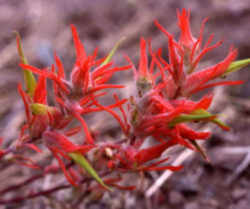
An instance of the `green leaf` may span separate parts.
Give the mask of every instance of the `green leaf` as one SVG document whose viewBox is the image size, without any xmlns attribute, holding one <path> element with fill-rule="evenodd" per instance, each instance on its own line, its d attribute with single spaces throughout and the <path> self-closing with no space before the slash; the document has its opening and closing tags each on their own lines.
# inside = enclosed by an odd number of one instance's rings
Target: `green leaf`
<svg viewBox="0 0 250 209">
<path fill-rule="evenodd" d="M 112 191 L 111 188 L 106 185 L 102 180 L 94 169 L 85 158 L 82 154 L 75 152 L 73 153 L 68 153 L 69 156 L 73 159 L 75 163 L 79 164 L 83 169 L 89 173 L 91 177 L 92 177 L 101 185 L 106 189 L 110 191 Z"/>
<path fill-rule="evenodd" d="M 206 114 L 211 116 L 211 122 L 217 125 L 226 130 L 227 130 L 231 129 L 224 123 L 216 117 L 212 117 L 215 116 L 203 109 L 199 109 L 193 112 L 196 114 L 196 113 L 199 114 Z"/>
<path fill-rule="evenodd" d="M 175 127 L 174 126 L 180 123 L 187 122 L 203 120 L 205 120 L 207 119 L 213 123 L 217 124 L 217 125 L 226 130 L 229 130 L 229 127 L 217 118 L 216 115 L 214 115 L 203 109 L 198 109 L 189 114 L 183 114 L 177 117 L 169 123 L 170 128 L 171 127 Z"/>
<path fill-rule="evenodd" d="M 126 38 L 124 37 L 122 37 L 115 45 L 112 49 L 111 51 L 106 58 L 102 64 L 101 63 L 102 66 L 108 64 L 112 58 L 114 54 L 118 48 Z"/>
<path fill-rule="evenodd" d="M 174 127 L 176 125 L 180 123 L 193 121 L 197 121 L 211 118 L 212 117 L 214 116 L 212 115 L 211 114 L 207 112 L 208 113 L 201 113 L 203 112 L 199 113 L 194 112 L 191 114 L 183 114 L 179 116 L 172 120 L 169 124 L 170 127 Z"/>
<path fill-rule="evenodd" d="M 26 86 L 27 93 L 32 97 L 33 97 L 35 91 L 36 85 L 36 80 L 32 72 L 28 71 L 29 70 L 24 70 L 24 79 Z M 18 53 L 20 57 L 22 65 L 23 64 L 28 64 L 28 62 L 25 56 L 23 51 L 21 42 L 21 38 L 18 32 L 15 32 L 16 36 L 17 43 L 17 47 Z"/>
<path fill-rule="evenodd" d="M 221 75 L 222 78 L 226 78 L 224 77 L 230 73 L 237 71 L 250 64 L 250 58 L 249 58 L 247 59 L 246 59 L 235 61 L 230 64 L 228 68 L 225 72 L 225 73 Z"/>
</svg>

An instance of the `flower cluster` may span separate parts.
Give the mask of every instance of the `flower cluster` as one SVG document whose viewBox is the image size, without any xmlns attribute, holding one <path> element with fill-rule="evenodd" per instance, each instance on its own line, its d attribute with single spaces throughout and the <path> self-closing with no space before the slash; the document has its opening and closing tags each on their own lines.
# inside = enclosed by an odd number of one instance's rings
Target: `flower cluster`
<svg viewBox="0 0 250 209">
<path fill-rule="evenodd" d="M 223 61 L 205 69 L 199 69 L 198 65 L 204 55 L 213 49 L 221 45 L 221 41 L 211 45 L 213 34 L 209 37 L 207 42 L 203 44 L 203 32 L 206 19 L 203 21 L 198 39 L 194 37 L 191 32 L 189 20 L 190 13 L 184 9 L 178 14 L 178 23 L 180 30 L 180 37 L 178 41 L 155 20 L 155 25 L 162 31 L 168 40 L 168 61 L 163 57 L 161 49 L 153 50 L 150 42 L 141 37 L 140 46 L 140 60 L 137 68 L 127 55 L 126 58 L 128 65 L 120 67 L 115 66 L 111 61 L 116 47 L 105 58 L 97 59 L 98 49 L 88 55 L 82 43 L 79 38 L 75 27 L 71 26 L 76 53 L 76 60 L 70 75 L 70 80 L 66 79 L 63 64 L 55 53 L 55 65 L 45 69 L 39 69 L 28 64 L 23 54 L 20 38 L 17 36 L 17 43 L 20 56 L 22 60 L 20 65 L 25 74 L 26 92 L 19 84 L 18 89 L 24 104 L 27 119 L 21 130 L 16 149 L 27 147 L 41 153 L 40 142 L 47 147 L 58 162 L 68 181 L 74 186 L 79 185 L 82 171 L 78 167 L 82 168 L 104 188 L 115 187 L 121 189 L 133 189 L 134 187 L 121 185 L 117 182 L 122 180 L 119 173 L 168 170 L 176 171 L 183 167 L 166 164 L 169 158 L 161 155 L 170 147 L 180 145 L 199 152 L 206 158 L 205 153 L 196 141 L 209 139 L 210 133 L 193 130 L 189 125 L 192 122 L 202 121 L 215 123 L 223 129 L 230 129 L 215 116 L 208 111 L 214 96 L 210 93 L 202 97 L 198 102 L 191 97 L 196 93 L 208 88 L 220 85 L 238 85 L 243 81 L 224 81 L 210 82 L 246 65 L 241 63 L 234 62 L 238 50 L 231 48 Z M 96 139 L 84 118 L 86 114 L 99 112 L 101 111 L 109 113 L 118 122 L 122 132 L 122 138 L 109 141 Z M 113 104 L 104 107 L 100 99 L 106 96 L 110 89 L 124 89 L 124 85 L 108 83 L 114 73 L 132 69 L 134 76 L 134 83 L 135 93 L 128 98 L 120 99 L 115 92 L 113 96 Z M 47 101 L 47 79 L 53 83 L 53 105 L 49 105 Z M 80 144 L 75 144 L 70 138 L 81 131 L 85 132 Z M 65 165 L 65 161 L 74 161 L 75 165 L 68 170 Z M 79 122 L 79 126 L 72 127 L 74 119 Z M 0 158 L 8 152 L 0 150 Z M 106 171 L 108 175 L 102 178 L 99 175 Z M 35 168 L 35 164 L 25 164 Z M 32 74 L 37 74 L 37 80 Z M 149 144 L 144 142 L 150 140 Z"/>
</svg>

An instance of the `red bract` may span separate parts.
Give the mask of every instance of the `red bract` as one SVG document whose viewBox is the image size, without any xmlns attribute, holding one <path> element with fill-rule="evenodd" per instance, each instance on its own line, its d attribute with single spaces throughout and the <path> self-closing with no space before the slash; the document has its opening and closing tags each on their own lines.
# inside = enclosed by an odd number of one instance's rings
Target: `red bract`
<svg viewBox="0 0 250 209">
<path fill-rule="evenodd" d="M 18 90 L 20 94 L 22 97 L 25 107 L 27 122 L 27 124 L 23 126 L 25 127 L 22 134 L 21 135 L 20 139 L 22 142 L 22 138 L 27 138 L 25 141 L 37 139 L 39 139 L 48 126 L 53 127 L 58 127 L 63 121 L 63 117 L 61 112 L 55 107 L 53 107 L 47 106 L 47 95 L 46 82 L 45 77 L 41 76 L 42 77 L 39 77 L 38 83 L 35 89 L 34 95 L 35 96 L 31 97 L 23 91 L 21 85 L 18 86 Z M 25 129 L 29 129 L 29 136 L 25 137 L 24 137 L 24 133 Z"/>
<path fill-rule="evenodd" d="M 195 93 L 206 88 L 212 87 L 218 85 L 223 85 L 228 84 L 235 85 L 240 84 L 243 82 L 241 81 L 233 82 L 221 83 L 205 84 L 209 81 L 219 77 L 224 74 L 224 73 L 227 69 L 232 61 L 234 61 L 237 55 L 237 50 L 233 50 L 231 51 L 230 51 L 227 57 L 221 62 L 213 66 L 198 72 L 193 73 L 189 75 L 184 83 L 183 82 L 182 91 L 183 95 L 190 96 Z"/>
<path fill-rule="evenodd" d="M 144 171 L 153 171 L 166 170 L 168 169 L 174 171 L 180 170 L 182 166 L 173 166 L 169 165 L 165 166 L 158 166 L 161 164 L 167 161 L 168 159 L 169 158 L 165 158 L 156 162 L 150 162 L 157 159 L 158 159 L 166 149 L 179 143 L 175 140 L 170 140 L 172 141 L 160 143 L 151 147 L 139 150 L 137 150 L 133 147 L 130 146 L 125 149 L 121 148 L 118 149 L 118 153 L 114 156 L 114 160 L 120 162 L 116 165 L 117 169 L 119 169 L 124 172 L 128 172 L 133 171 L 133 172 Z M 114 163 L 112 163 L 112 167 L 114 170 Z"/>
<path fill-rule="evenodd" d="M 122 178 L 120 177 L 116 177 L 118 178 L 109 178 L 104 180 L 105 183 L 116 188 L 120 190 L 132 190 L 136 189 L 136 186 L 122 186 L 116 183 L 122 180 Z"/>
<path fill-rule="evenodd" d="M 140 165 L 149 161 L 159 158 L 164 151 L 168 148 L 178 143 L 177 142 L 176 140 L 170 140 L 170 141 L 158 144 L 159 145 L 151 146 L 150 148 L 142 149 L 137 153 L 136 153 L 134 157 L 135 159 L 136 164 Z"/>
<path fill-rule="evenodd" d="M 90 145 L 76 145 L 74 144 L 62 134 L 59 133 L 55 131 L 45 131 L 43 134 L 42 138 L 44 141 L 46 145 L 51 151 L 57 160 L 65 175 L 68 180 L 72 185 L 76 186 L 76 184 L 74 178 L 71 173 L 67 171 L 62 159 L 60 158 L 62 157 L 66 159 L 70 160 L 70 157 L 66 154 L 69 153 L 78 152 L 84 155 L 93 148 L 96 146 Z"/>
<path fill-rule="evenodd" d="M 49 148 L 55 148 L 65 153 L 75 152 L 77 151 L 82 153 L 83 154 L 87 153 L 90 150 L 96 146 L 92 145 L 76 145 L 74 144 L 68 139 L 64 135 L 54 131 L 45 131 L 42 137 L 46 144 Z"/>
<path fill-rule="evenodd" d="M 34 103 L 47 104 L 47 95 L 46 82 L 46 78 L 44 76 L 40 76 L 34 93 L 33 100 Z"/>
<path fill-rule="evenodd" d="M 197 41 L 198 40 L 194 38 L 191 32 L 189 20 L 190 16 L 190 12 L 188 10 L 188 12 L 184 9 L 181 15 L 179 11 L 177 11 L 177 16 L 179 21 L 178 24 L 181 30 L 180 39 L 179 38 L 179 43 L 182 47 L 183 50 L 187 50 L 191 51 L 196 49 L 193 49 L 194 45 Z"/>
</svg>

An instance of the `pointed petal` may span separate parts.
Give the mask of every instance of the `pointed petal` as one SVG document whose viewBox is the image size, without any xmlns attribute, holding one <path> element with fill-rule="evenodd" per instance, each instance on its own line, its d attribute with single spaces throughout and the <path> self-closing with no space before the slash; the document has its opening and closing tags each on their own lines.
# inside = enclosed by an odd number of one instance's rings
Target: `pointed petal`
<svg viewBox="0 0 250 209">
<path fill-rule="evenodd" d="M 183 124 L 182 124 L 178 125 L 178 126 L 180 133 L 180 135 L 185 138 L 193 140 L 200 139 L 206 139 L 210 137 L 211 135 L 211 133 L 209 132 L 197 132 L 193 130 L 187 126 Z"/>
<path fill-rule="evenodd" d="M 190 12 L 183 9 L 181 14 L 177 11 L 178 20 L 179 22 L 179 27 L 181 31 L 180 39 L 180 43 L 186 47 L 190 49 L 191 49 L 195 41 L 194 37 L 193 37 L 191 32 L 189 20 L 190 16 Z"/>
<path fill-rule="evenodd" d="M 29 109 L 28 96 L 23 90 L 21 84 L 18 84 L 18 91 L 22 98 L 24 104 L 26 116 L 28 123 L 30 122 L 31 118 L 31 114 Z"/>
<path fill-rule="evenodd" d="M 148 62 L 146 48 L 146 43 L 145 39 L 141 38 L 140 45 L 141 53 L 140 57 L 139 72 L 139 76 L 144 77 L 146 78 L 148 73 Z"/>
<path fill-rule="evenodd" d="M 63 79 L 65 78 L 64 68 L 62 63 L 58 56 L 56 54 L 54 55 L 56 64 L 58 69 L 58 76 Z"/>
<path fill-rule="evenodd" d="M 136 163 L 139 165 L 145 163 L 161 156 L 162 153 L 168 148 L 176 144 L 176 141 L 174 140 L 170 140 L 170 141 L 153 146 L 152 147 L 140 150 L 135 156 Z"/>
<path fill-rule="evenodd" d="M 191 94 L 196 93 L 205 89 L 210 88 L 217 86 L 228 85 L 239 85 L 244 83 L 244 81 L 239 80 L 237 81 L 225 81 L 217 82 L 201 86 L 202 87 L 197 88 L 190 92 Z"/>
<path fill-rule="evenodd" d="M 67 170 L 62 160 L 58 155 L 55 150 L 52 149 L 54 148 L 50 148 L 50 149 L 54 156 L 57 160 L 61 168 L 62 169 L 65 176 L 69 183 L 76 187 L 77 185 L 75 182 L 75 181 Z"/>
<path fill-rule="evenodd" d="M 75 47 L 76 51 L 77 61 L 81 61 L 79 60 L 84 59 L 86 58 L 86 53 L 83 45 L 80 40 L 75 26 L 73 25 L 71 25 L 72 34 Z"/>
<path fill-rule="evenodd" d="M 193 73 L 194 74 L 189 75 L 185 83 L 184 84 L 182 89 L 184 94 L 187 95 L 191 95 L 191 92 L 198 88 L 210 80 L 212 80 L 220 76 L 225 72 L 232 61 L 236 58 L 237 54 L 237 50 L 233 50 L 231 51 L 230 51 L 227 57 L 221 62 L 213 66 L 201 71 Z"/>
<path fill-rule="evenodd" d="M 46 104 L 47 102 L 47 95 L 46 82 L 46 78 L 44 76 L 40 76 L 35 90 L 33 99 L 35 103 L 37 103 Z"/>
</svg>

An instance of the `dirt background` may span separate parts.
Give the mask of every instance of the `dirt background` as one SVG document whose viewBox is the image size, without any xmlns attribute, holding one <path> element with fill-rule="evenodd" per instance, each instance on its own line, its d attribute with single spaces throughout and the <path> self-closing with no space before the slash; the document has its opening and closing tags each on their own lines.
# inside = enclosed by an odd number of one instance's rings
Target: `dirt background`
<svg viewBox="0 0 250 209">
<path fill-rule="evenodd" d="M 206 25 L 205 38 L 211 33 L 215 33 L 215 40 L 224 40 L 223 46 L 211 52 L 204 60 L 204 66 L 224 58 L 231 44 L 240 50 L 238 58 L 245 58 L 250 57 L 250 0 L 104 0 L 22 0 L 0 0 L 0 114 L 0 134 L 4 139 L 4 148 L 17 138 L 19 129 L 24 120 L 23 105 L 17 93 L 17 83 L 22 82 L 22 75 L 18 66 L 18 59 L 13 31 L 19 31 L 22 37 L 25 52 L 30 64 L 40 67 L 45 67 L 53 63 L 53 51 L 57 53 L 62 59 L 65 67 L 70 72 L 75 56 L 69 24 L 75 24 L 88 52 L 99 46 L 99 56 L 105 55 L 122 36 L 126 36 L 126 40 L 115 57 L 115 63 L 124 64 L 123 54 L 128 54 L 134 61 L 138 60 L 138 49 L 140 37 L 152 38 L 153 48 L 163 47 L 166 52 L 167 46 L 165 38 L 154 26 L 153 22 L 156 18 L 170 32 L 178 36 L 176 9 L 186 8 L 191 10 L 191 19 L 193 34 L 198 34 L 202 18 L 211 17 Z M 60 192 L 55 193 L 49 197 L 41 197 L 16 204 L 0 206 L 0 208 L 63 208 L 116 209 L 120 208 L 129 209 L 135 208 L 140 209 L 148 208 L 185 209 L 250 209 L 250 105 L 250 72 L 246 69 L 229 78 L 245 80 L 245 84 L 239 87 L 216 88 L 217 102 L 213 107 L 214 112 L 218 113 L 223 112 L 223 117 L 233 129 L 226 133 L 214 126 L 209 127 L 214 131 L 213 137 L 205 144 L 211 163 L 206 162 L 198 155 L 193 155 L 184 162 L 184 169 L 169 178 L 161 188 L 155 192 L 149 200 L 145 196 L 145 192 L 161 174 L 156 172 L 148 174 L 145 186 L 133 192 L 114 192 L 110 194 L 106 194 L 99 200 L 94 200 L 88 195 L 78 204 L 67 194 Z M 9 166 L 1 164 L 0 169 L 0 188 L 15 184 L 26 178 L 32 171 L 26 168 Z M 115 79 L 123 83 L 130 82 L 131 74 L 127 73 L 122 76 L 117 75 Z M 31 185 L 34 191 L 44 188 L 45 180 Z M 10 198 L 26 191 L 18 190 L 0 198 Z M 48 187 L 53 186 L 51 181 Z M 137 178 L 134 181 L 136 185 Z"/>
</svg>

